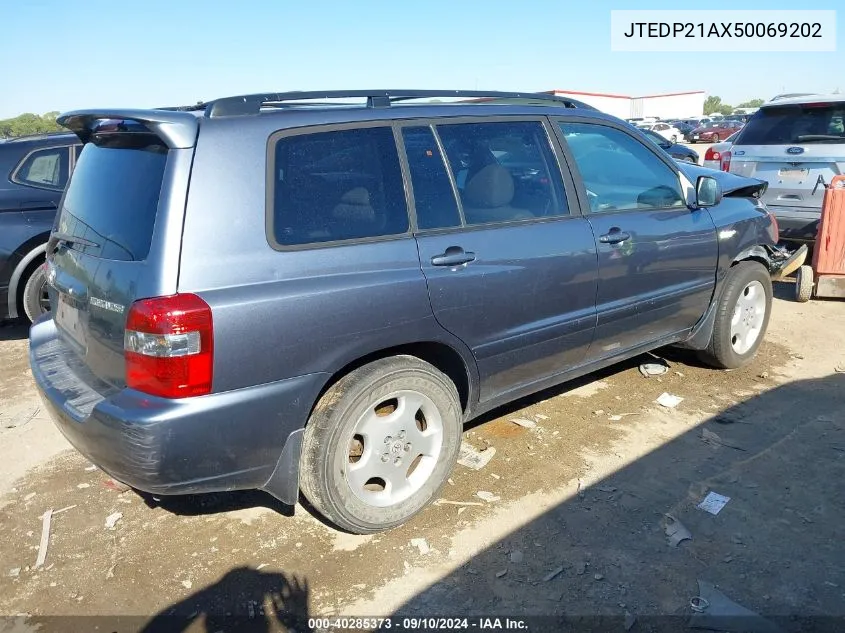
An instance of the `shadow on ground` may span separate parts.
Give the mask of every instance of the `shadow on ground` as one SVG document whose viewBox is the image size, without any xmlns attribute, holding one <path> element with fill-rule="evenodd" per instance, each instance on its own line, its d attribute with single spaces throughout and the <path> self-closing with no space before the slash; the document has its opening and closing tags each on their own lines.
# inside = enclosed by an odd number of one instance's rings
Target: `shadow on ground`
<svg viewBox="0 0 845 633">
<path fill-rule="evenodd" d="M 640 630 L 686 630 L 691 598 L 698 594 L 698 580 L 710 582 L 734 601 L 762 615 L 786 631 L 845 631 L 845 477 L 845 374 L 825 378 L 787 383 L 725 410 L 556 507 L 484 551 L 433 586 L 415 596 L 398 610 L 399 615 L 547 616 L 533 623 L 532 630 L 625 630 L 626 619 Z M 664 532 L 665 514 L 672 514 L 689 529 L 693 538 L 671 548 Z M 711 490 L 731 499 L 716 516 L 695 507 Z M 757 620 L 742 620 L 739 631 L 769 630 Z"/>
</svg>

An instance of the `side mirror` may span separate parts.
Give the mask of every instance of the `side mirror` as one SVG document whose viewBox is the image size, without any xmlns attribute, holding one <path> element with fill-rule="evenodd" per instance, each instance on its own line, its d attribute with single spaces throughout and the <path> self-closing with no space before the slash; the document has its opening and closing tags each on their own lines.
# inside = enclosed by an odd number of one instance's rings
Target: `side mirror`
<svg viewBox="0 0 845 633">
<path fill-rule="evenodd" d="M 659 143 L 659 146 L 664 149 L 668 149 L 672 147 L 672 143 L 668 140 L 664 140 Z"/>
<path fill-rule="evenodd" d="M 708 176 L 699 176 L 696 183 L 696 207 L 701 208 L 712 207 L 718 205 L 722 198 L 722 190 L 720 185 L 715 178 Z"/>
</svg>

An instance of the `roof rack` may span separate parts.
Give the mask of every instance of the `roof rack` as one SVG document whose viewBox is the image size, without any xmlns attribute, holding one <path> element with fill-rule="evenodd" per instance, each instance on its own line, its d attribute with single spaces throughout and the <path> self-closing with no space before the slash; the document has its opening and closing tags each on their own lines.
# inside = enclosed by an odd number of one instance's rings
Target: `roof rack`
<svg viewBox="0 0 845 633">
<path fill-rule="evenodd" d="M 214 117 L 258 114 L 263 106 L 279 106 L 287 102 L 302 101 L 312 101 L 324 99 L 366 98 L 366 106 L 370 108 L 381 108 L 390 107 L 393 103 L 422 98 L 456 98 L 477 99 L 481 102 L 516 99 L 547 102 L 568 108 L 597 109 L 577 100 L 545 93 L 484 91 L 478 90 L 391 90 L 368 90 L 298 91 L 232 96 L 190 106 L 161 108 L 167 110 L 190 111 L 204 110 L 207 117 Z"/>
</svg>

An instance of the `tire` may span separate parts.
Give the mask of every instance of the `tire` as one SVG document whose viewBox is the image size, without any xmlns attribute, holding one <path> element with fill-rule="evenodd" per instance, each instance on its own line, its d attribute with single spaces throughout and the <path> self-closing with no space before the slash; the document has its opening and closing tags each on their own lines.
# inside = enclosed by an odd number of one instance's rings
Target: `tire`
<svg viewBox="0 0 845 633">
<path fill-rule="evenodd" d="M 378 360 L 352 371 L 327 390 L 315 406 L 305 430 L 300 467 L 300 484 L 303 495 L 320 514 L 343 530 L 358 534 L 369 534 L 393 528 L 407 521 L 432 501 L 452 471 L 457 460 L 462 431 L 462 411 L 457 390 L 449 378 L 431 365 L 415 357 L 403 355 Z"/>
<path fill-rule="evenodd" d="M 25 314 L 31 323 L 46 312 L 49 312 L 49 304 L 46 299 L 46 289 L 47 281 L 46 264 L 42 264 L 35 268 L 32 272 L 27 280 L 22 293 L 22 302 Z"/>
<path fill-rule="evenodd" d="M 712 137 L 711 141 L 714 145 L 715 144 L 720 142 L 720 137 L 718 134 L 714 134 Z"/>
<path fill-rule="evenodd" d="M 671 140 L 672 143 L 674 144 L 678 142 L 678 138 L 677 135 L 672 135 Z"/>
<path fill-rule="evenodd" d="M 732 267 L 729 273 L 717 305 L 714 327 L 708 347 L 700 353 L 703 360 L 716 368 L 727 369 L 735 369 L 745 365 L 753 359 L 764 337 L 770 317 L 772 301 L 772 286 L 769 274 L 764 265 L 751 261 L 743 261 Z"/>
<path fill-rule="evenodd" d="M 801 265 L 796 272 L 795 293 L 795 301 L 802 303 L 807 302 L 812 298 L 814 289 L 814 273 L 812 267 L 808 265 Z"/>
</svg>

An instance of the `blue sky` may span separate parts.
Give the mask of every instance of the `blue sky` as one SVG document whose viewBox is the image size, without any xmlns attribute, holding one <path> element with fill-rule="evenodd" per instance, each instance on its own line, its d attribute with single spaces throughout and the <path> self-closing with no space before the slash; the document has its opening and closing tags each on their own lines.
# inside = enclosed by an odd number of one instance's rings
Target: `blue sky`
<svg viewBox="0 0 845 633">
<path fill-rule="evenodd" d="M 2 81 L 0 119 L 27 111 L 40 112 L 98 106 L 145 107 L 187 104 L 226 95 L 265 91 L 378 87 L 523 90 L 559 89 L 637 95 L 702 89 L 732 104 L 755 97 L 768 98 L 779 92 L 845 90 L 845 79 L 837 79 L 845 65 L 845 11 L 839 12 L 837 30 L 837 53 L 611 53 L 609 27 L 611 9 L 678 9 L 678 2 L 651 2 L 538 0 L 522 3 L 503 0 L 400 0 L 391 3 L 361 0 L 242 0 L 236 3 L 219 0 L 151 0 L 132 4 L 94 0 L 27 0 L 8 5 L 0 45 Z M 795 9 L 793 1 L 773 0 L 743 4 L 711 0 L 691 8 L 724 9 Z M 815 0 L 808 9 L 836 9 L 840 0 Z"/>
</svg>

